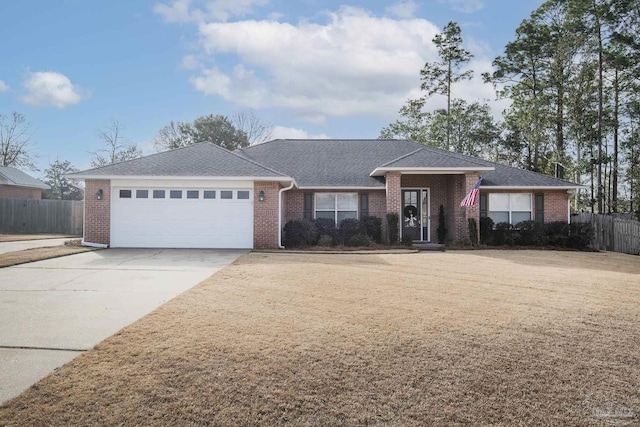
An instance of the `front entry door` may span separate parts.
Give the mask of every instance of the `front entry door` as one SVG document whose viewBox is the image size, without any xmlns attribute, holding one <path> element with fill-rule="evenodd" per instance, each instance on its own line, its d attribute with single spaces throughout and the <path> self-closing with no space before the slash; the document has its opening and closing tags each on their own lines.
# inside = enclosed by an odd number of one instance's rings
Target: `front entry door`
<svg viewBox="0 0 640 427">
<path fill-rule="evenodd" d="M 420 190 L 402 190 L 402 237 L 406 236 L 410 237 L 415 241 L 421 240 L 421 213 Z"/>
</svg>

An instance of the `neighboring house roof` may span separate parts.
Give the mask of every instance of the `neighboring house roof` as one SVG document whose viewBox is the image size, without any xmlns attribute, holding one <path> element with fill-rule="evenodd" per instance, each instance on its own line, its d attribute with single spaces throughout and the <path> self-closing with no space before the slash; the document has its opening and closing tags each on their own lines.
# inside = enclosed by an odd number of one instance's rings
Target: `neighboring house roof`
<svg viewBox="0 0 640 427">
<path fill-rule="evenodd" d="M 48 185 L 18 169 L 12 167 L 4 166 L 0 166 L 0 178 L 4 178 L 4 179 L 0 179 L 0 183 L 7 185 L 11 185 L 16 186 L 33 188 L 46 189 L 50 188 Z M 7 182 L 5 183 L 2 182 L 5 178 Z"/>
<path fill-rule="evenodd" d="M 154 154 L 136 159 L 125 161 L 68 175 L 71 178 L 87 178 L 92 179 L 122 177 L 232 177 L 265 178 L 291 180 L 287 176 L 272 169 L 211 143 L 200 143 L 181 148 Z"/>
</svg>

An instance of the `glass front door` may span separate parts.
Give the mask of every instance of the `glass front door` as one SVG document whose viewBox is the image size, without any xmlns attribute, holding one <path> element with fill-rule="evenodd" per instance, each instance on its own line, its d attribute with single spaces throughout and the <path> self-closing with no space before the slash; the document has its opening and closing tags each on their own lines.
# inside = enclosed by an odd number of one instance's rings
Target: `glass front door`
<svg viewBox="0 0 640 427">
<path fill-rule="evenodd" d="M 421 233 L 422 235 L 422 224 L 421 226 L 422 209 L 420 201 L 421 191 L 419 190 L 402 190 L 402 237 L 409 236 L 415 241 L 422 240 Z"/>
</svg>

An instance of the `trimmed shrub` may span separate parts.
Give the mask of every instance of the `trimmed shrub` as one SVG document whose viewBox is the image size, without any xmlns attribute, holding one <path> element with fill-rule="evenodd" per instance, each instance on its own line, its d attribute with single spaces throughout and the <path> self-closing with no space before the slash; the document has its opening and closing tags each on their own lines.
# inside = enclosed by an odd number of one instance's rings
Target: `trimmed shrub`
<svg viewBox="0 0 640 427">
<path fill-rule="evenodd" d="M 334 220 L 330 218 L 317 218 L 313 221 L 314 223 L 319 235 L 327 235 L 332 236 L 335 232 L 336 228 Z"/>
<path fill-rule="evenodd" d="M 410 236 L 403 236 L 402 239 L 401 244 L 405 246 L 411 247 L 413 244 L 413 238 Z"/>
<path fill-rule="evenodd" d="M 399 222 L 399 217 L 397 213 L 391 212 L 392 213 L 387 213 L 386 217 L 387 221 L 388 229 L 387 227 L 388 233 L 388 241 L 391 246 L 397 243 L 399 234 L 399 230 L 398 226 Z"/>
<path fill-rule="evenodd" d="M 552 246 L 561 247 L 566 247 L 568 236 L 569 238 L 569 224 L 561 221 L 555 221 L 557 222 L 544 223 L 544 233 L 548 244 Z"/>
<path fill-rule="evenodd" d="M 480 217 L 480 242 L 486 245 L 490 245 L 494 244 L 493 239 L 493 232 L 494 222 L 492 218 L 488 217 Z"/>
<path fill-rule="evenodd" d="M 493 243 L 498 246 L 507 245 L 512 245 L 515 243 L 515 239 L 513 231 L 513 226 L 509 223 L 505 222 L 501 222 L 496 224 L 493 233 Z"/>
<path fill-rule="evenodd" d="M 444 244 L 446 240 L 446 236 L 448 231 L 446 228 L 445 219 L 444 208 L 442 204 L 441 204 L 439 208 L 438 223 L 439 224 L 437 229 L 438 243 L 440 244 Z"/>
<path fill-rule="evenodd" d="M 382 219 L 374 216 L 366 216 L 361 222 L 362 227 L 369 238 L 376 243 L 381 243 L 382 239 Z"/>
<path fill-rule="evenodd" d="M 546 238 L 543 225 L 535 221 L 524 221 L 516 225 L 516 229 L 518 229 L 518 239 L 516 244 L 524 246 L 544 246 L 547 242 L 547 238 Z"/>
<path fill-rule="evenodd" d="M 345 240 L 345 245 L 351 247 L 365 247 L 370 246 L 371 242 L 370 238 L 365 234 L 361 233 L 357 233 L 352 235 Z"/>
<path fill-rule="evenodd" d="M 323 247 L 328 247 L 333 246 L 333 240 L 334 240 L 332 236 L 325 234 L 324 234 L 319 237 L 317 245 Z"/>
<path fill-rule="evenodd" d="M 314 245 L 317 241 L 318 237 L 318 233 L 315 224 L 311 221 L 307 219 L 295 219 L 287 222 L 284 227 L 283 232 L 283 245 L 287 248 L 297 248 L 306 247 L 310 245 Z"/>
<path fill-rule="evenodd" d="M 472 246 L 477 246 L 478 242 L 478 234 L 477 223 L 475 219 L 476 218 L 469 218 L 468 221 L 468 225 L 469 239 Z"/>
<path fill-rule="evenodd" d="M 567 247 L 572 248 L 583 250 L 589 247 L 594 236 L 594 229 L 591 223 L 587 222 L 579 222 L 577 223 L 571 223 L 569 226 L 569 235 L 566 241 Z"/>
</svg>

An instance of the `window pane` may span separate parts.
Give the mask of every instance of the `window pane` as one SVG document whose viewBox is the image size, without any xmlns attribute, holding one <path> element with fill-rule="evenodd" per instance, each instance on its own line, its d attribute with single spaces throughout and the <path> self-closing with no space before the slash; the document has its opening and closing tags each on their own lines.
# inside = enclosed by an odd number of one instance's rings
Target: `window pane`
<svg viewBox="0 0 640 427">
<path fill-rule="evenodd" d="M 148 190 L 136 190 L 136 198 L 148 198 Z"/>
<path fill-rule="evenodd" d="M 509 222 L 509 213 L 507 212 L 496 212 L 490 211 L 488 216 L 493 220 L 495 224 L 503 222 Z"/>
<path fill-rule="evenodd" d="M 238 191 L 237 194 L 237 198 L 240 199 L 249 199 L 249 191 Z"/>
<path fill-rule="evenodd" d="M 316 211 L 316 218 L 327 218 L 335 221 L 335 212 L 331 211 Z"/>
<path fill-rule="evenodd" d="M 326 209 L 335 210 L 335 193 L 316 193 L 316 209 Z"/>
<path fill-rule="evenodd" d="M 342 220 L 349 218 L 357 219 L 357 212 L 355 211 L 338 211 L 338 216 L 337 214 L 338 222 L 339 225 Z"/>
<path fill-rule="evenodd" d="M 205 190 L 203 193 L 203 198 L 206 199 L 215 199 L 216 197 L 216 191 L 212 190 Z"/>
<path fill-rule="evenodd" d="M 131 190 L 120 190 L 119 193 L 119 197 L 122 198 L 131 198 L 132 192 Z"/>
<path fill-rule="evenodd" d="M 156 199 L 161 199 L 165 198 L 165 190 L 153 190 L 153 198 Z"/>
<path fill-rule="evenodd" d="M 181 199 L 182 197 L 182 190 L 170 190 L 170 198 L 173 199 Z"/>
<path fill-rule="evenodd" d="M 509 194 L 505 193 L 504 194 L 496 193 L 489 193 L 489 211 L 509 211 Z"/>
<path fill-rule="evenodd" d="M 199 197 L 199 191 L 197 190 L 188 190 L 187 193 L 187 199 L 198 199 Z"/>
<path fill-rule="evenodd" d="M 531 211 L 531 194 L 519 194 L 515 193 L 511 195 L 511 211 Z"/>
<path fill-rule="evenodd" d="M 221 199 L 232 199 L 233 196 L 233 192 L 231 191 L 221 191 Z"/>
<path fill-rule="evenodd" d="M 512 212 L 512 224 L 515 225 L 523 221 L 530 221 L 531 219 L 531 212 Z"/>
<path fill-rule="evenodd" d="M 350 210 L 356 211 L 358 206 L 357 201 L 357 193 L 337 193 L 337 204 L 338 210 L 342 210 L 346 211 L 347 210 L 352 211 Z"/>
</svg>

